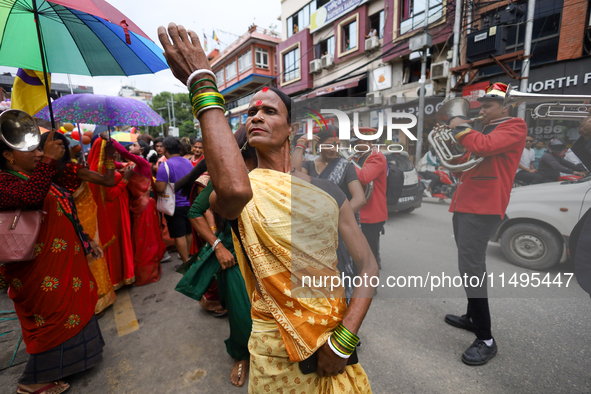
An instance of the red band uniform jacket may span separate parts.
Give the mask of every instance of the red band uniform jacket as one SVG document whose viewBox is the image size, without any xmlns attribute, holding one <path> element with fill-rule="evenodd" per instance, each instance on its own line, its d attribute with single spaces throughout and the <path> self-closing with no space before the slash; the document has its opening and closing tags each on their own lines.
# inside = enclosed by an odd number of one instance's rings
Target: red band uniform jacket
<svg viewBox="0 0 591 394">
<path fill-rule="evenodd" d="M 503 219 L 508 205 L 515 175 L 524 149 L 527 132 L 526 122 L 520 118 L 503 118 L 491 122 L 481 133 L 470 128 L 466 128 L 456 135 L 456 139 L 471 153 L 484 159 L 481 163 L 472 169 L 462 173 L 459 183 L 450 207 L 450 212 L 458 212 L 489 215 L 500 215 Z"/>
</svg>

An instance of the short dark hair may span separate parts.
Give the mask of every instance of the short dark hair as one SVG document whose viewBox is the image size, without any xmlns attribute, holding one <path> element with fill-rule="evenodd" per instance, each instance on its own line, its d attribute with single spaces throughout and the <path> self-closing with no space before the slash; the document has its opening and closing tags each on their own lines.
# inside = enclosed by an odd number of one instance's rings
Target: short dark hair
<svg viewBox="0 0 591 394">
<path fill-rule="evenodd" d="M 156 137 L 154 140 L 154 145 L 156 145 L 158 143 L 162 143 L 164 139 L 164 137 Z"/>
<path fill-rule="evenodd" d="M 193 144 L 198 143 L 202 143 L 202 138 L 196 138 L 193 142 Z"/>
<path fill-rule="evenodd" d="M 3 153 L 6 151 L 10 152 L 13 151 L 4 141 L 0 140 L 0 169 L 6 169 L 7 167 L 7 160 L 4 156 Z"/>
<path fill-rule="evenodd" d="M 168 153 L 172 155 L 175 154 L 180 154 L 181 146 L 179 139 L 176 137 L 172 137 L 170 136 L 165 138 L 162 142 L 164 147 Z"/>
</svg>

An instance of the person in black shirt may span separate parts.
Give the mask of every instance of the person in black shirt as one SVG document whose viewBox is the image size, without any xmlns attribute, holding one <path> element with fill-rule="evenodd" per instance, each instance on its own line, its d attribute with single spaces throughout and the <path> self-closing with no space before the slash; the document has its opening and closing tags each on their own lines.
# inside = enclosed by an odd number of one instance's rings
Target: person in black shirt
<svg viewBox="0 0 591 394">
<path fill-rule="evenodd" d="M 577 281 L 581 288 L 591 295 L 591 209 L 589 209 L 581 218 L 574 228 L 569 239 L 569 246 L 570 254 L 575 266 L 574 271 Z M 591 168 L 591 115 L 581 121 L 579 128 L 579 133 L 581 136 L 573 145 L 571 149 L 587 168 Z"/>
<path fill-rule="evenodd" d="M 584 172 L 584 167 L 580 164 L 576 165 L 564 159 L 564 155 L 566 151 L 566 146 L 561 140 L 555 139 L 548 143 L 548 150 L 541 158 L 538 168 L 538 172 L 543 178 L 545 182 L 553 182 L 558 181 L 561 172 L 581 176 L 585 176 Z"/>
</svg>

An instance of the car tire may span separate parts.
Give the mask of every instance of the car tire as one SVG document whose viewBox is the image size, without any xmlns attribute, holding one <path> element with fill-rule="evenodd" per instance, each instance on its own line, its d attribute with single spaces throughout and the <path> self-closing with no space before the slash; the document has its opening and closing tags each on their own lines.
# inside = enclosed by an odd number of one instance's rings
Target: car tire
<svg viewBox="0 0 591 394">
<path fill-rule="evenodd" d="M 520 223 L 508 227 L 503 233 L 500 240 L 502 251 L 506 258 L 513 264 L 524 268 L 536 270 L 542 270 L 550 268 L 559 262 L 563 252 L 563 244 L 562 240 L 547 228 L 533 223 Z"/>
<path fill-rule="evenodd" d="M 409 208 L 403 210 L 401 210 L 398 212 L 405 214 L 409 214 L 415 210 L 415 208 L 413 207 Z"/>
</svg>

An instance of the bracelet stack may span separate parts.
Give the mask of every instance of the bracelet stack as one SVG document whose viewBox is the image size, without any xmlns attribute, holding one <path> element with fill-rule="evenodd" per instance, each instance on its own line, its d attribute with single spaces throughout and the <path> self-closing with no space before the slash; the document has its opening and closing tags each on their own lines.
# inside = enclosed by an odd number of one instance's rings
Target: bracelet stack
<svg viewBox="0 0 591 394">
<path fill-rule="evenodd" d="M 329 346 L 338 356 L 343 358 L 347 358 L 351 356 L 360 340 L 360 338 L 351 332 L 341 323 L 334 331 L 329 338 Z"/>
<path fill-rule="evenodd" d="M 187 88 L 188 86 L 194 116 L 198 119 L 201 113 L 209 109 L 218 108 L 225 112 L 225 101 L 223 96 L 219 92 L 216 81 L 214 79 L 206 78 L 199 79 L 192 84 L 192 80 L 199 74 L 207 74 L 215 78 L 215 74 L 209 70 L 201 69 L 202 70 L 197 70 L 191 74 L 187 81 Z M 216 92 L 210 92 L 198 93 L 199 91 L 204 89 L 212 89 Z M 198 87 L 196 86 L 203 82 L 208 82 L 212 84 Z"/>
<path fill-rule="evenodd" d="M 113 159 L 106 159 L 104 163 L 104 168 L 110 170 L 108 169 L 114 170 L 116 167 L 114 163 Z"/>
</svg>

